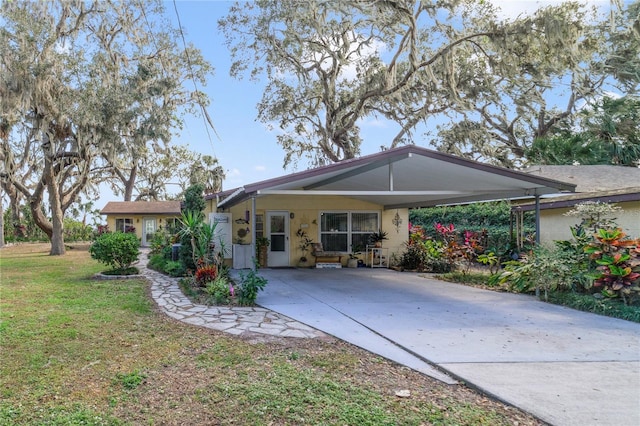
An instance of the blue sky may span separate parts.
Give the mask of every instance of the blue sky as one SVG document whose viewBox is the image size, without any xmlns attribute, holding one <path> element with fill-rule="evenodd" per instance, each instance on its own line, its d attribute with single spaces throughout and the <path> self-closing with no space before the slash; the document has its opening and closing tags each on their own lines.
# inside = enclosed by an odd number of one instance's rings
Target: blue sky
<svg viewBox="0 0 640 426">
<path fill-rule="evenodd" d="M 269 131 L 264 125 L 256 120 L 256 106 L 261 97 L 263 86 L 247 79 L 236 80 L 229 77 L 230 55 L 217 28 L 217 20 L 226 15 L 231 1 L 184 1 L 178 0 L 176 3 L 186 40 L 194 44 L 215 69 L 215 73 L 204 89 L 212 100 L 208 110 L 215 126 L 218 136 L 211 130 L 208 135 L 203 118 L 185 117 L 185 127 L 171 143 L 188 145 L 193 151 L 215 156 L 226 171 L 227 177 L 222 188 L 228 189 L 286 174 L 296 170 L 283 168 L 284 151 L 276 142 L 276 131 Z M 398 128 L 381 120 L 367 119 L 359 124 L 363 141 L 362 154 L 369 154 L 379 151 L 381 145 L 387 144 L 396 134 Z M 504 11 L 504 15 L 513 17 L 523 13 L 530 12 L 541 6 L 559 3 L 559 1 L 514 0 L 494 0 Z M 166 14 L 177 29 L 178 24 L 173 1 L 165 1 Z M 118 199 L 107 191 L 98 203 L 100 207 L 107 201 Z M 589 1 L 607 10 L 610 6 L 610 0 Z M 426 139 L 420 141 L 420 133 L 415 133 L 418 145 L 429 146 Z M 305 168 L 304 163 L 299 163 L 298 170 Z"/>
</svg>

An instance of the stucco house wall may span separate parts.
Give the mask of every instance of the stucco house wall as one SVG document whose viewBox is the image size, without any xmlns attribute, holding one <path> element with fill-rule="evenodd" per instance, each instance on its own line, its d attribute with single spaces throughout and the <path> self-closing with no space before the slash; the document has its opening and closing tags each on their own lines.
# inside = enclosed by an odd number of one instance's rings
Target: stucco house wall
<svg viewBox="0 0 640 426">
<path fill-rule="evenodd" d="M 383 210 L 380 205 L 340 196 L 270 195 L 256 198 L 256 215 L 265 220 L 268 211 L 281 211 L 287 213 L 289 225 L 289 266 L 296 266 L 302 254 L 298 247 L 299 238 L 295 235 L 298 229 L 303 229 L 314 242 L 320 242 L 320 230 L 321 212 L 375 212 L 379 214 L 381 230 L 388 232 L 388 240 L 383 241 L 383 247 L 387 248 L 389 257 L 393 255 L 399 256 L 403 249 L 403 243 L 408 240 L 408 209 L 404 208 L 389 210 Z M 242 240 L 243 244 L 252 244 L 254 237 L 251 231 L 253 227 L 251 223 L 241 223 L 247 215 L 245 211 L 249 211 L 248 217 L 252 218 L 252 200 L 246 200 L 222 212 L 231 213 L 233 243 L 238 243 L 238 230 L 250 230 Z M 207 200 L 206 215 L 215 211 L 216 199 Z M 347 263 L 349 251 L 345 251 L 341 262 L 344 267 Z M 401 222 L 397 228 L 393 222 L 397 212 Z M 307 255 L 310 265 L 314 264 L 314 257 L 308 251 Z M 263 221 L 261 228 L 266 233 L 266 225 Z M 240 219 L 239 223 L 235 222 Z"/>
<path fill-rule="evenodd" d="M 524 171 L 530 174 L 576 184 L 575 194 L 544 198 L 540 202 L 540 241 L 544 244 L 551 244 L 555 241 L 572 239 L 570 228 L 580 222 L 579 218 L 572 216 L 563 216 L 578 203 L 589 201 L 608 203 L 620 206 L 624 210 L 616 215 L 616 222 L 630 237 L 640 237 L 640 168 L 610 165 L 535 165 Z M 533 210 L 531 203 L 522 206 L 523 210 Z"/>
<path fill-rule="evenodd" d="M 138 201 L 134 202 L 108 202 L 101 212 L 105 216 L 109 231 L 125 231 L 125 229 L 120 229 L 117 225 L 119 221 L 128 229 L 133 228 L 136 235 L 143 246 L 148 246 L 154 234 L 158 229 L 165 228 L 169 225 L 174 225 L 180 216 L 180 201 L 159 201 L 155 202 Z"/>
<path fill-rule="evenodd" d="M 545 209 L 541 210 L 540 220 L 541 226 L 541 234 L 540 239 L 542 244 L 551 244 L 555 241 L 566 240 L 571 240 L 572 238 L 570 227 L 579 223 L 580 219 L 574 216 L 565 216 L 565 214 L 573 208 L 568 208 Z M 615 203 L 624 210 L 616 215 L 616 223 L 631 237 L 637 238 L 640 237 L 640 201 Z"/>
</svg>

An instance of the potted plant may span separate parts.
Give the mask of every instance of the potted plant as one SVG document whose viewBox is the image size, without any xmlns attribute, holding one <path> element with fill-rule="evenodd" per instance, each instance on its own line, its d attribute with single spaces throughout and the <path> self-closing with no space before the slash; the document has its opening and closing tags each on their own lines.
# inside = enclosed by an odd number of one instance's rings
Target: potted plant
<svg viewBox="0 0 640 426">
<path fill-rule="evenodd" d="M 267 248 L 270 244 L 270 240 L 265 237 L 257 237 L 256 240 L 256 252 L 258 263 L 260 267 L 267 267 Z"/>
<path fill-rule="evenodd" d="M 310 247 L 313 242 L 313 240 L 309 238 L 306 232 L 300 228 L 297 230 L 296 235 L 299 239 L 298 249 L 300 250 L 302 254 L 300 258 L 299 265 L 301 267 L 309 267 L 308 262 L 307 253 Z"/>
<path fill-rule="evenodd" d="M 378 248 L 382 246 L 382 241 L 388 239 L 388 234 L 386 231 L 380 230 L 369 235 L 369 242 L 373 245 Z"/>
</svg>

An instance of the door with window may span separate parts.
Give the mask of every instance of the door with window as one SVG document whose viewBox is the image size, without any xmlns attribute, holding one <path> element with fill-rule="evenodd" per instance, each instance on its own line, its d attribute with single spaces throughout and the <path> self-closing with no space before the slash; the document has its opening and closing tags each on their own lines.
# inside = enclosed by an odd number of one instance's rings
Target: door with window
<svg viewBox="0 0 640 426">
<path fill-rule="evenodd" d="M 289 213 L 284 211 L 268 211 L 266 217 L 266 229 L 267 237 L 270 241 L 268 252 L 267 266 L 272 267 L 276 267 L 289 266 Z"/>
<path fill-rule="evenodd" d="M 155 233 L 157 228 L 156 219 L 154 218 L 143 218 L 142 239 L 142 246 L 146 247 L 150 246 Z"/>
</svg>

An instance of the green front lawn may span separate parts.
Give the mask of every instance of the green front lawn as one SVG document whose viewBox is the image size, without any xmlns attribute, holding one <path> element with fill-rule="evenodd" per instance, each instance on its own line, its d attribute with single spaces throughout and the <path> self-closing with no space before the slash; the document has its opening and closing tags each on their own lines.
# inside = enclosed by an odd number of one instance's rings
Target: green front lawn
<svg viewBox="0 0 640 426">
<path fill-rule="evenodd" d="M 227 424 L 256 425 L 277 424 L 410 425 L 433 424 L 477 425 L 538 424 L 536 420 L 518 410 L 502 405 L 463 386 L 448 386 L 337 340 L 266 339 L 256 340 L 242 339 L 173 321 L 156 310 L 148 295 L 148 285 L 144 280 L 94 281 L 91 275 L 105 268 L 89 258 L 87 250 L 70 250 L 64 258 L 47 256 L 48 246 L 26 244 L 0 249 L 0 424 L 90 425 L 107 424 Z M 411 398 L 399 398 L 394 393 L 402 389 L 411 390 Z"/>
</svg>

